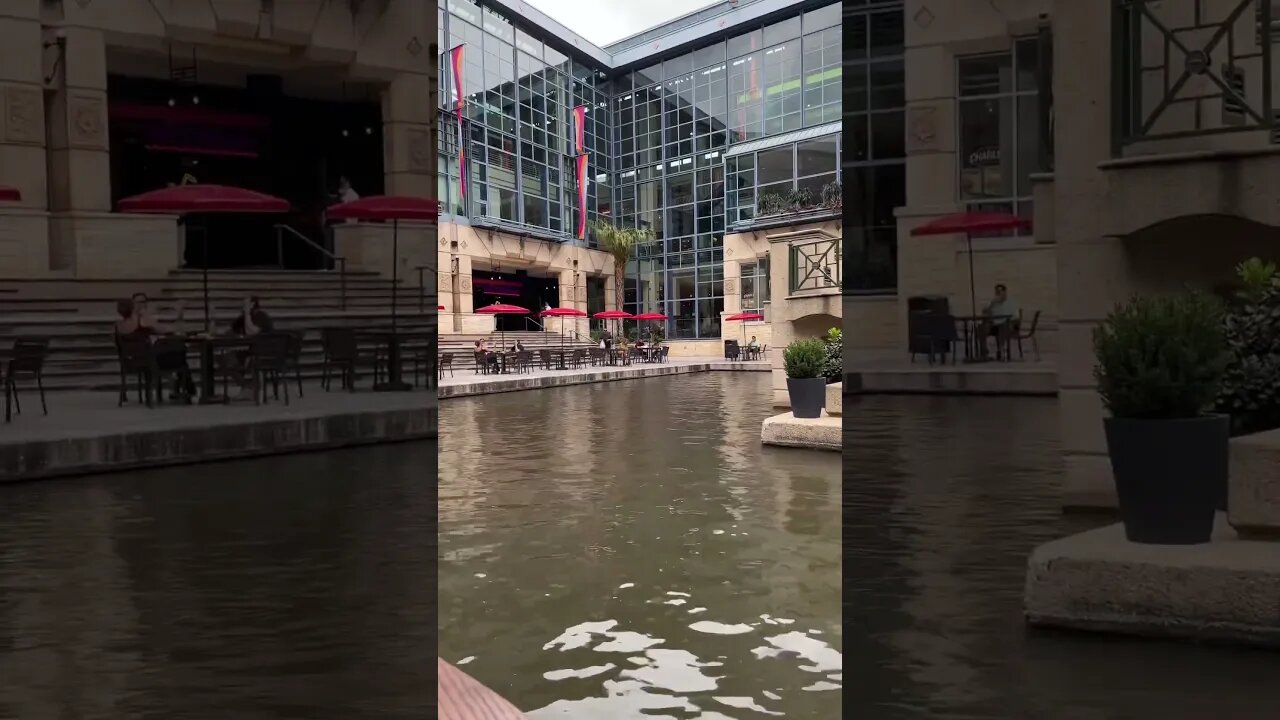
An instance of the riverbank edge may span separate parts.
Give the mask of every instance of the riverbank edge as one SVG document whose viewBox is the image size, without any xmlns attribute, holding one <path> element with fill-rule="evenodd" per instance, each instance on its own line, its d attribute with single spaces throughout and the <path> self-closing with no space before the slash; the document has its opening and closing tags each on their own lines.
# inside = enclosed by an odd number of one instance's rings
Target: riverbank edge
<svg viewBox="0 0 1280 720">
<path fill-rule="evenodd" d="M 1120 635 L 1188 640 L 1280 649 L 1280 617 L 1275 610 L 1275 599 L 1280 596 L 1280 556 L 1273 542 L 1241 539 L 1229 525 L 1225 513 L 1218 513 L 1212 542 L 1201 545 L 1175 546 L 1145 545 L 1126 541 L 1122 524 L 1114 524 L 1053 541 L 1035 549 L 1028 561 L 1024 600 L 1025 619 L 1030 626 Z"/>
<path fill-rule="evenodd" d="M 365 410 L 354 412 L 336 412 L 287 419 L 273 418 L 222 423 L 211 426 L 145 430 L 119 434 L 18 441 L 0 444 L 0 484 L 224 461 L 363 446 L 435 439 L 438 434 L 438 407 L 414 409 Z"/>
<path fill-rule="evenodd" d="M 568 386 L 708 372 L 771 372 L 770 366 L 727 362 L 704 362 L 603 369 L 572 374 L 523 377 L 508 377 L 496 380 L 481 379 L 470 383 L 438 386 L 437 397 L 441 400 L 510 392 L 548 389 Z"/>
</svg>

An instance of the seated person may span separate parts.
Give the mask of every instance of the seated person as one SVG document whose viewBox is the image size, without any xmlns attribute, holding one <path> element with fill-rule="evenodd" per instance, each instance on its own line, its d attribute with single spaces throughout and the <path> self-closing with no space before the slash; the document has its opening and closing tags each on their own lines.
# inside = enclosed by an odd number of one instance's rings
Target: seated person
<svg viewBox="0 0 1280 720">
<path fill-rule="evenodd" d="M 757 339 L 756 336 L 752 336 L 747 346 L 748 350 L 753 354 L 757 353 L 761 348 L 760 344 Z"/>
<path fill-rule="evenodd" d="M 272 317 L 263 309 L 258 297 L 254 296 L 245 299 L 241 314 L 232 322 L 231 331 L 233 335 L 251 337 L 262 332 L 271 332 L 274 328 Z"/>
<path fill-rule="evenodd" d="M 512 352 L 521 352 L 526 349 L 522 342 L 518 338 L 512 347 Z"/>
<path fill-rule="evenodd" d="M 1007 286 L 1003 284 L 997 284 L 994 288 L 994 297 L 983 309 L 982 313 L 986 318 L 979 327 L 979 336 L 982 340 L 981 348 L 985 356 L 986 350 L 986 338 L 993 337 L 997 339 L 997 353 L 1005 341 L 1016 331 L 1020 315 L 1020 308 L 1016 301 L 1009 297 Z"/>
<path fill-rule="evenodd" d="M 171 398 L 195 396 L 195 387 L 187 359 L 186 346 L 180 339 L 168 339 L 160 337 L 172 331 L 161 324 L 147 312 L 147 299 L 145 294 L 137 293 L 130 299 L 117 301 L 117 312 L 120 318 L 115 324 L 116 337 L 131 336 L 146 337 L 156 348 L 155 356 L 156 370 L 175 373 L 175 385 L 171 393 Z M 182 307 L 180 302 L 177 309 L 179 321 L 182 316 Z"/>
</svg>

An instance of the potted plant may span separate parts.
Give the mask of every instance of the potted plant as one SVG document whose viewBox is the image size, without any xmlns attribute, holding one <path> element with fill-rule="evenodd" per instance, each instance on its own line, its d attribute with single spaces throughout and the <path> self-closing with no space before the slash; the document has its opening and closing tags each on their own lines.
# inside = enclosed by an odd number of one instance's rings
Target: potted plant
<svg viewBox="0 0 1280 720">
<path fill-rule="evenodd" d="M 793 415 L 797 418 L 819 418 L 825 406 L 826 379 L 823 374 L 826 361 L 826 350 L 824 341 L 814 338 L 793 341 L 784 350 L 784 366 L 787 377 L 787 388 Z"/>
<path fill-rule="evenodd" d="M 1093 333 L 1098 390 L 1110 416 L 1103 421 L 1123 524 L 1129 541 L 1156 544 L 1196 544 L 1210 541 L 1215 514 L 1226 494 L 1230 424 L 1228 416 L 1210 413 L 1218 394 L 1227 358 L 1222 306 L 1215 298 L 1198 292 L 1164 297 L 1137 298 L 1115 309 Z"/>
</svg>

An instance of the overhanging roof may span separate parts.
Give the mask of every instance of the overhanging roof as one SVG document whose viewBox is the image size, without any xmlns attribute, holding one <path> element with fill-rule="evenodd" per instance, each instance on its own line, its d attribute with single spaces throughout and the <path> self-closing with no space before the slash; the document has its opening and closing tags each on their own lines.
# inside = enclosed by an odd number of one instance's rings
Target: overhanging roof
<svg viewBox="0 0 1280 720">
<path fill-rule="evenodd" d="M 842 121 L 838 121 L 830 123 L 757 140 L 749 141 L 731 147 L 723 154 L 726 158 L 748 153 L 784 146 L 801 141 L 840 133 L 842 128 Z"/>
</svg>

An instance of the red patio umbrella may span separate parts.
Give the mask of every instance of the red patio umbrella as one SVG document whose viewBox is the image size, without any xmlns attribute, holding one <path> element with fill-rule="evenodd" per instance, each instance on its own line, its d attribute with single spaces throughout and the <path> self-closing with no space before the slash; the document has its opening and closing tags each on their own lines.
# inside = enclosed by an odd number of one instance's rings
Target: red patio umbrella
<svg viewBox="0 0 1280 720">
<path fill-rule="evenodd" d="M 476 309 L 474 313 L 481 314 L 489 314 L 500 315 L 504 314 L 523 315 L 527 315 L 529 310 L 522 307 L 500 303 L 494 303 L 494 304 Z M 500 342 L 505 348 L 505 332 L 500 330 L 501 336 Z"/>
<path fill-rule="evenodd" d="M 759 321 L 764 319 L 763 314 L 752 312 L 743 312 L 728 316 L 723 319 L 726 321 L 739 321 L 743 322 L 743 338 L 745 342 L 745 321 Z"/>
<path fill-rule="evenodd" d="M 613 320 L 634 319 L 634 315 L 628 312 L 620 310 L 608 310 L 595 313 L 592 317 L 596 319 L 609 320 Z M 622 327 L 620 323 L 618 327 Z"/>
<path fill-rule="evenodd" d="M 652 312 L 650 313 L 641 313 L 634 316 L 634 319 L 638 321 L 664 321 L 668 318 L 664 313 Z"/>
<path fill-rule="evenodd" d="M 331 206 L 326 212 L 328 220 L 391 221 L 393 226 L 393 261 L 391 326 L 393 335 L 397 327 L 398 304 L 398 224 L 400 220 L 426 221 L 433 222 L 438 219 L 439 205 L 437 201 L 429 198 L 405 196 L 371 196 Z"/>
<path fill-rule="evenodd" d="M 0 201 L 7 202 L 17 202 L 21 201 L 21 194 L 19 190 L 13 187 L 0 185 Z"/>
<path fill-rule="evenodd" d="M 581 310 L 570 308 L 559 307 L 555 308 L 549 308 L 539 313 L 539 317 L 557 317 L 562 318 L 561 325 L 561 351 L 563 351 L 564 337 L 563 318 L 568 317 L 586 317 L 587 313 Z"/>
<path fill-rule="evenodd" d="M 124 213 L 168 214 L 184 216 L 191 214 L 224 214 L 287 213 L 291 208 L 287 200 L 244 188 L 211 184 L 194 184 L 181 186 L 173 186 L 147 192 L 126 198 L 119 202 L 118 209 Z M 211 315 L 209 303 L 208 276 L 208 243 L 207 236 L 202 246 L 202 286 L 206 333 L 211 331 Z"/>
<path fill-rule="evenodd" d="M 915 228 L 911 232 L 911 236 L 929 236 L 963 234 L 966 238 L 969 266 L 971 305 L 971 314 L 977 316 L 972 237 L 975 232 L 996 232 L 1012 230 L 1028 230 L 1032 227 L 1030 220 L 1010 213 L 998 212 L 972 211 L 953 214 L 941 217 Z"/>
</svg>

